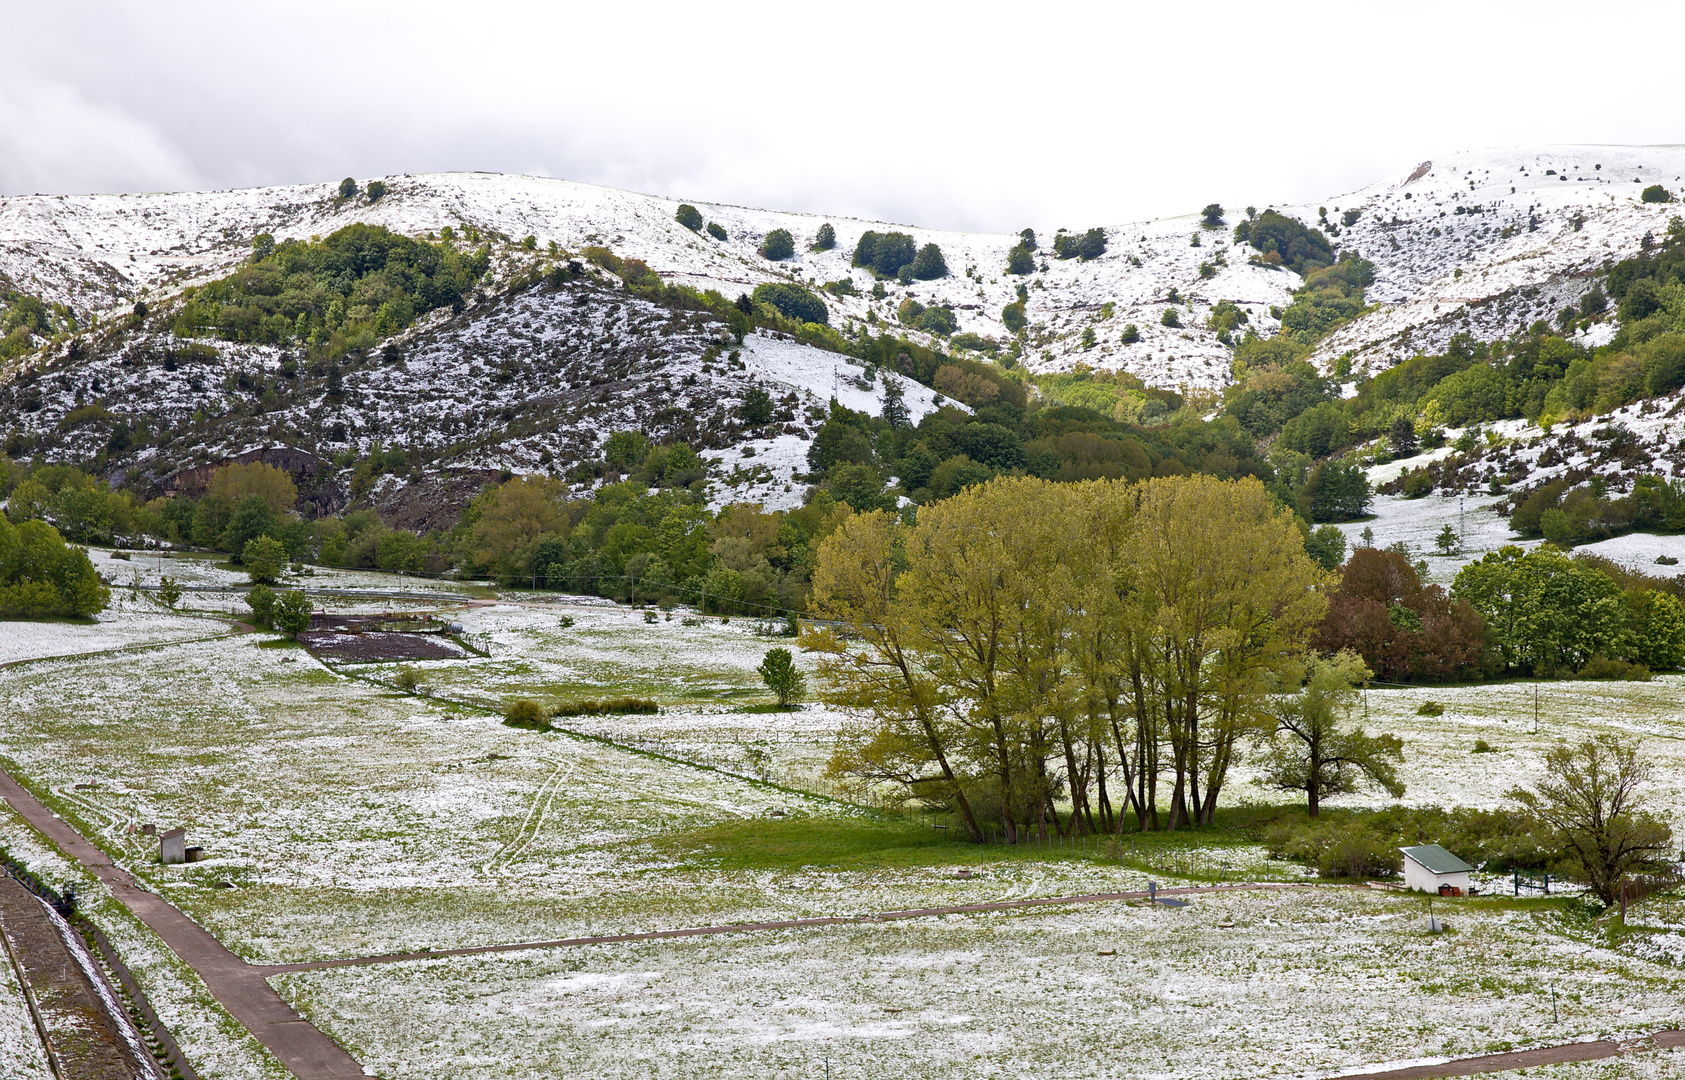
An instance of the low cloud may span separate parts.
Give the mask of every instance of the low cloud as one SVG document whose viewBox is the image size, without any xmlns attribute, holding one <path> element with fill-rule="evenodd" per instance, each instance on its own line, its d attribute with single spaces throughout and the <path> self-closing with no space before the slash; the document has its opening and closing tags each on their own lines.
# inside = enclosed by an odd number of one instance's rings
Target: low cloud
<svg viewBox="0 0 1685 1080">
<path fill-rule="evenodd" d="M 200 177 L 185 156 L 150 126 L 112 106 L 91 101 L 73 87 L 39 78 L 24 78 L 0 73 L 0 191 L 7 194 L 83 192 L 117 190 L 177 190 L 199 186 Z"/>
</svg>

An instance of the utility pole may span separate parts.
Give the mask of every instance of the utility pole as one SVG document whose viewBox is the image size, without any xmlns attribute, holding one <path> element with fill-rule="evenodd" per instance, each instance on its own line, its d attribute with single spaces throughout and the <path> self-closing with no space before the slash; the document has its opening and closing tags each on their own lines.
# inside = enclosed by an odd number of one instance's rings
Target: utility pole
<svg viewBox="0 0 1685 1080">
<path fill-rule="evenodd" d="M 1465 554 L 1465 529 L 1464 500 L 1463 496 L 1459 495 L 1459 515 L 1458 538 L 1458 556 L 1461 557 Z"/>
</svg>

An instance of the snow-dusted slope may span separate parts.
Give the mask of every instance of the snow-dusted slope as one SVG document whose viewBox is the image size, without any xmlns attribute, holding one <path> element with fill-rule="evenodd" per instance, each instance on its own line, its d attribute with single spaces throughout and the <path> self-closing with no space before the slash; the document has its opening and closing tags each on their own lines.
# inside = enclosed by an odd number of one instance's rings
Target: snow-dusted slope
<svg viewBox="0 0 1685 1080">
<path fill-rule="evenodd" d="M 1324 362 L 1351 352 L 1356 367 L 1378 371 L 1419 352 L 1439 350 L 1457 332 L 1487 339 L 1554 315 L 1585 293 L 1602 265 L 1637 253 L 1645 233 L 1661 234 L 1680 207 L 1639 201 L 1643 188 L 1658 182 L 1678 196 L 1685 181 L 1685 146 L 1567 146 L 1461 153 L 1427 163 L 1405 175 L 1326 202 L 1329 219 L 1338 222 L 1342 210 L 1359 209 L 1360 219 L 1337 238 L 1344 247 L 1356 249 L 1378 266 L 1377 280 L 1367 297 L 1380 308 L 1329 336 L 1317 353 Z M 1316 206 L 1288 208 L 1307 222 L 1316 218 Z"/>
<path fill-rule="evenodd" d="M 388 177 L 390 193 L 381 201 L 339 200 L 331 184 L 186 194 L 13 197 L 0 200 L 0 273 L 23 289 L 86 314 L 127 308 L 135 298 L 234 267 L 259 232 L 306 239 L 360 220 L 415 234 L 472 224 L 514 239 L 529 235 L 571 250 L 597 243 L 646 262 L 662 276 L 734 294 L 769 280 L 798 280 L 814 286 L 850 276 L 863 294 L 873 282 L 848 262 L 861 232 L 896 229 L 941 246 L 952 275 L 942 280 L 890 286 L 886 300 L 828 297 L 834 326 L 872 317 L 893 324 L 895 306 L 904 296 L 953 306 L 962 330 L 1006 340 L 1000 314 L 1021 282 L 1029 286 L 1030 347 L 1024 362 L 1035 370 L 1067 370 L 1077 363 L 1130 370 L 1155 385 L 1219 385 L 1227 378 L 1229 350 L 1202 326 L 1212 306 L 1225 299 L 1246 307 L 1260 333 L 1275 327 L 1269 308 L 1284 305 L 1301 281 L 1291 272 L 1248 264 L 1252 249 L 1234 245 L 1228 229 L 1203 230 L 1196 215 L 1107 227 L 1108 253 L 1088 263 L 1050 258 L 1055 229 L 1037 226 L 1041 271 L 1024 279 L 1003 273 L 1016 234 L 975 234 L 696 202 L 704 217 L 728 230 L 727 242 L 685 229 L 673 217 L 679 201 L 560 180 L 475 173 Z M 1325 362 L 1346 353 L 1377 369 L 1465 330 L 1488 336 L 1553 313 L 1579 296 L 1603 261 L 1636 252 L 1642 234 L 1663 229 L 1676 208 L 1639 203 L 1639 192 L 1652 181 L 1678 189 L 1685 170 L 1685 147 L 1563 147 L 1465 152 L 1436 160 L 1354 193 L 1324 199 L 1333 240 L 1375 261 L 1380 275 L 1369 297 L 1378 308 L 1335 334 L 1318 353 Z M 775 227 L 791 230 L 799 249 L 792 259 L 774 264 L 755 254 L 762 238 Z M 838 246 L 825 253 L 805 249 L 826 220 L 836 228 Z M 1177 291 L 1182 329 L 1160 325 L 1172 289 Z M 1316 225 L 1318 204 L 1277 208 Z M 1133 322 L 1141 341 L 1122 345 L 1121 331 Z M 1341 214 L 1357 209 L 1356 224 L 1341 228 Z M 1095 344 L 1085 351 L 1080 336 L 1094 328 Z M 1068 222 L 1076 232 L 1096 223 Z"/>
<path fill-rule="evenodd" d="M 88 349 L 80 360 L 27 371 L 0 391 L 0 422 L 45 446 L 50 460 L 92 461 L 107 446 L 113 416 L 144 421 L 154 437 L 123 461 L 122 471 L 167 488 L 197 484 L 208 466 L 258 455 L 307 478 L 305 496 L 325 510 L 340 506 L 351 475 L 340 456 L 361 462 L 377 447 L 403 449 L 407 461 L 376 479 L 367 494 L 411 524 L 430 525 L 473 494 L 485 479 L 505 472 L 564 476 L 588 485 L 574 466 L 599 460 L 611 431 L 638 430 L 659 441 L 687 441 L 715 463 L 713 501 L 758 501 L 777 508 L 801 503 L 808 445 L 834 398 L 852 409 L 881 415 L 886 386 L 897 384 L 914 423 L 937 408 L 937 393 L 896 373 L 868 371 L 852 359 L 762 332 L 736 346 L 723 323 L 706 313 L 674 311 L 631 295 L 608 276 L 491 295 L 458 314 L 440 308 L 390 343 L 397 351 L 347 359 L 336 394 L 325 370 L 310 370 L 286 349 L 224 342 L 185 344 L 157 331 L 120 335 L 111 349 Z M 775 423 L 751 430 L 741 425 L 736 410 L 752 387 L 766 391 L 775 403 Z"/>
</svg>

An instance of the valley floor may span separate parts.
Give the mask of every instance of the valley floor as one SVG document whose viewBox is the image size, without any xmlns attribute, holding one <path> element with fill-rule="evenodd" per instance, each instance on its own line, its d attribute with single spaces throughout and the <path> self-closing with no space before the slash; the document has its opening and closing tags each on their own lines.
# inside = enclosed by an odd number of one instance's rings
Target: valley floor
<svg viewBox="0 0 1685 1080">
<path fill-rule="evenodd" d="M 1323 1076 L 1397 1062 L 1646 1033 L 1685 1024 L 1685 912 L 1663 900 L 1639 908 L 1643 931 L 1616 938 L 1573 903 L 1499 895 L 1435 905 L 1451 933 L 1425 933 L 1426 899 L 1383 890 L 1320 888 L 1197 894 L 1179 909 L 1132 900 L 876 922 L 871 913 L 1214 881 L 1306 881 L 1302 867 L 1272 860 L 1246 831 L 1224 827 L 1076 851 L 971 846 L 918 820 L 856 806 L 821 776 L 842 715 L 819 707 L 768 713 L 755 666 L 773 641 L 742 620 L 657 618 L 593 600 L 429 585 L 476 653 L 460 660 L 330 665 L 271 635 L 236 632 L 217 593 L 193 593 L 177 614 L 134 591 L 92 625 L 0 623 L 0 764 L 116 861 L 254 965 L 831 915 L 851 921 L 822 927 L 426 959 L 273 975 L 272 986 L 377 1076 L 813 1077 L 828 1064 L 835 1077 Z M 1405 739 L 1406 804 L 1490 806 L 1539 773 L 1555 740 L 1611 728 L 1645 735 L 1660 804 L 1678 807 L 1685 784 L 1685 676 L 1644 683 L 1545 683 L 1368 692 L 1369 725 Z M 96 883 L 2 808 L 0 846 L 57 887 L 75 883 L 203 1077 L 278 1077 L 280 1065 L 209 999 L 203 984 Z M 496 714 L 508 699 L 652 696 L 660 715 L 561 719 L 570 731 L 544 734 L 502 726 Z M 1663 1075 L 1678 1052 L 1543 1069 L 1537 1075 L 1570 1077 Z M 144 826 L 185 827 L 205 861 L 164 867 Z M 216 565 L 164 559 L 162 566 L 207 587 L 221 582 Z M 1230 785 L 1235 802 L 1274 800 L 1243 771 Z M 357 587 L 417 592 L 415 581 L 366 574 Z M 342 595 L 334 610 L 388 610 L 395 601 Z M 400 692 L 393 677 L 404 666 L 418 673 L 422 692 Z M 17 1026 L 0 981 L 0 1041 Z M 1428 697 L 1446 706 L 1438 718 L 1415 715 Z M 353 584 L 322 570 L 312 586 Z M 132 571 L 161 572 L 137 555 Z"/>
</svg>

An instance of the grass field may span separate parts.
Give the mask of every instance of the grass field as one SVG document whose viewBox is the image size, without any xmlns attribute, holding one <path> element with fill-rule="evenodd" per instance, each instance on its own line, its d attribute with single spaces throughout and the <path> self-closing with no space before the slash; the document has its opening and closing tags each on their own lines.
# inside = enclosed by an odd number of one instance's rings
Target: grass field
<svg viewBox="0 0 1685 1080">
<path fill-rule="evenodd" d="M 971 846 L 937 820 L 880 813 L 827 798 L 818 779 L 841 717 L 823 708 L 770 712 L 753 666 L 775 644 L 741 622 L 658 620 L 605 604 L 451 607 L 479 654 L 458 661 L 324 666 L 302 649 L 200 617 L 169 615 L 140 601 L 90 624 L 0 624 L 0 653 L 28 661 L 0 669 L 0 759 L 44 800 L 248 959 L 275 962 L 1139 888 L 1148 881 L 1305 880 L 1304 867 L 1267 858 L 1256 826 L 1285 800 L 1238 772 L 1218 827 L 1077 850 Z M 1452 935 L 1422 934 L 1425 901 L 1386 893 L 1291 890 L 1199 896 L 1178 912 L 1123 903 L 342 969 L 284 976 L 276 984 L 381 1076 L 815 1076 L 829 1054 L 835 1076 L 1316 1076 L 1361 1064 L 1634 1032 L 1681 1023 L 1682 921 L 1655 904 L 1638 909 L 1649 930 L 1612 938 L 1575 902 L 1473 902 L 1451 909 Z M 1555 739 L 1614 729 L 1645 735 L 1662 804 L 1676 809 L 1685 779 L 1685 679 L 1640 684 L 1544 683 L 1533 732 L 1533 684 L 1370 691 L 1367 723 L 1406 739 L 1406 804 L 1498 806 L 1509 787 L 1537 775 Z M 131 923 L 121 944 L 195 1032 L 189 1052 L 214 1076 L 268 1076 L 269 1063 L 192 991 L 193 979 Z M 565 719 L 573 734 L 509 729 L 495 715 L 510 698 L 655 697 L 661 714 Z M 184 826 L 207 861 L 164 868 L 141 825 Z M 415 669 L 428 693 L 405 695 L 390 684 L 400 666 Z M 0 847 L 27 844 L 16 825 L 0 827 Z M 1445 705 L 1440 717 L 1416 715 L 1427 698 Z M 1561 1019 L 1550 1021 L 1549 987 L 1556 987 Z M 1369 794 L 1336 805 L 1382 805 Z"/>
</svg>

